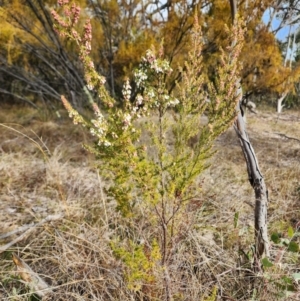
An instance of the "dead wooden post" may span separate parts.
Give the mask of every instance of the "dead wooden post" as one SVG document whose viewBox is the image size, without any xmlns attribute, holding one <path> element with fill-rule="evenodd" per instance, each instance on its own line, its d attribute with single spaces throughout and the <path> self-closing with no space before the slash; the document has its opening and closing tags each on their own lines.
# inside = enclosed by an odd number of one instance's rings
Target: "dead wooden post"
<svg viewBox="0 0 300 301">
<path fill-rule="evenodd" d="M 236 120 L 234 124 L 234 127 L 240 141 L 241 146 L 246 162 L 249 181 L 254 190 L 255 194 L 255 247 L 256 247 L 255 251 L 256 259 L 259 260 L 262 256 L 264 252 L 267 258 L 270 256 L 269 251 L 269 243 L 267 227 L 267 218 L 268 196 L 268 192 L 261 172 L 258 163 L 254 150 L 249 140 L 246 130 L 241 108 L 239 106 L 239 112 Z"/>
<path fill-rule="evenodd" d="M 267 227 L 267 218 L 268 196 L 268 192 L 261 172 L 258 163 L 254 150 L 249 140 L 246 130 L 241 103 L 242 97 L 242 93 L 241 88 L 238 88 L 236 92 L 240 99 L 237 108 L 237 118 L 234 124 L 234 127 L 239 139 L 246 163 L 248 175 L 250 183 L 254 190 L 255 194 L 255 247 L 254 270 L 256 271 L 260 269 L 260 260 L 264 253 L 266 257 L 270 257 L 269 248 L 269 243 Z M 237 7 L 236 0 L 230 0 L 231 11 L 234 24 L 236 21 Z"/>
</svg>

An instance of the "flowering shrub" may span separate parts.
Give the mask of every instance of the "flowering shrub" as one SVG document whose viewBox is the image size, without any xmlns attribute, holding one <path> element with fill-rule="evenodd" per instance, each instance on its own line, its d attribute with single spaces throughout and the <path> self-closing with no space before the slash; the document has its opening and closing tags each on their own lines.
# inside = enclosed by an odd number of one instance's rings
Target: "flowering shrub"
<svg viewBox="0 0 300 301">
<path fill-rule="evenodd" d="M 221 54 L 219 66 L 215 72 L 213 82 L 206 78 L 201 68 L 202 35 L 196 18 L 191 36 L 190 51 L 186 58 L 185 65 L 180 67 L 180 78 L 173 93 L 169 93 L 168 84 L 169 75 L 173 72 L 168 60 L 163 56 L 163 49 L 149 49 L 142 59 L 139 67 L 134 73 L 134 81 L 137 88 L 136 97 L 132 96 L 132 89 L 129 80 L 125 81 L 122 92 L 123 96 L 122 108 L 118 107 L 105 88 L 105 79 L 98 74 L 89 55 L 91 42 L 91 28 L 89 20 L 85 24 L 82 36 L 76 31 L 75 26 L 78 21 L 79 9 L 75 4 L 71 5 L 66 0 L 58 2 L 63 8 L 63 17 L 54 12 L 55 27 L 60 36 L 76 42 L 79 50 L 79 57 L 84 67 L 87 88 L 96 92 L 104 108 L 103 113 L 97 104 L 92 101 L 95 118 L 89 122 L 75 111 L 62 95 L 62 101 L 75 123 L 79 123 L 87 127 L 96 140 L 95 145 L 86 147 L 95 154 L 100 161 L 99 169 L 107 183 L 106 193 L 110 199 L 116 202 L 116 208 L 123 217 L 126 233 L 114 238 L 111 245 L 116 257 L 122 259 L 125 265 L 125 278 L 128 282 L 128 287 L 137 290 L 142 289 L 144 282 L 165 280 L 166 295 L 170 294 L 170 276 L 167 271 L 177 244 L 184 237 L 183 233 L 190 227 L 188 215 L 196 213 L 188 211 L 189 205 L 195 194 L 199 193 L 197 181 L 199 175 L 208 165 L 207 159 L 213 154 L 212 147 L 216 138 L 233 123 L 236 115 L 236 107 L 239 96 L 236 94 L 239 71 L 238 57 L 242 46 L 243 33 L 240 24 L 230 30 L 228 46 Z M 201 123 L 201 117 L 205 113 L 209 119 L 206 124 Z M 153 269 L 157 264 L 160 268 L 155 271 L 160 271 L 161 275 L 154 275 Z M 142 227 L 152 228 L 147 235 L 143 232 Z M 196 141 L 189 147 L 191 139 Z M 139 244 L 142 238 L 144 247 Z M 238 42 L 233 46 L 234 39 Z"/>
</svg>

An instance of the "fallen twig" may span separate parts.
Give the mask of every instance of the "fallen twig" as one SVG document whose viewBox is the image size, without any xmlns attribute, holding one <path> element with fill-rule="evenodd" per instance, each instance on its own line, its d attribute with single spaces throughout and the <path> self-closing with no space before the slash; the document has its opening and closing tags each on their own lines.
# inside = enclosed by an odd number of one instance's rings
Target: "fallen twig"
<svg viewBox="0 0 300 301">
<path fill-rule="evenodd" d="M 33 293 L 41 297 L 45 296 L 45 294 L 51 291 L 51 287 L 36 273 L 32 270 L 28 264 L 27 264 L 19 257 L 14 253 L 12 255 L 12 259 L 17 268 L 17 272 L 25 283 L 28 284 Z"/>
<path fill-rule="evenodd" d="M 5 251 L 12 246 L 18 242 L 21 241 L 27 237 L 35 228 L 40 226 L 44 224 L 45 223 L 52 221 L 55 221 L 63 218 L 63 216 L 62 214 L 59 214 L 55 215 L 50 215 L 45 218 L 39 222 L 35 224 L 31 225 L 32 226 L 21 235 L 16 238 L 10 242 L 4 245 L 0 246 L 0 253 L 4 252 Z M 7 235 L 12 232 L 15 232 L 13 231 L 10 232 L 1 236 L 3 236 Z M 26 228 L 24 225 L 23 227 L 26 229 Z M 21 226 L 20 228 L 22 228 Z"/>
<path fill-rule="evenodd" d="M 16 229 L 6 233 L 0 235 L 0 239 L 3 239 L 13 235 L 24 231 L 30 228 L 35 225 L 32 223 L 30 224 L 26 224 Z"/>
<path fill-rule="evenodd" d="M 275 134 L 286 138 L 291 140 L 295 140 L 299 142 L 300 142 L 300 139 L 288 136 L 285 134 L 277 132 L 276 134 L 275 132 Z"/>
</svg>

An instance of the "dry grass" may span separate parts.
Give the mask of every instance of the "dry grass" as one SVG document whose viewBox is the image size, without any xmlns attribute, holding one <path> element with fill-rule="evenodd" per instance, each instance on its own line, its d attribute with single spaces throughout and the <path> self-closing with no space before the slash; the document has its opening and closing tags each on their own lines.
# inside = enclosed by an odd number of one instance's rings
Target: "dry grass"
<svg viewBox="0 0 300 301">
<path fill-rule="evenodd" d="M 3 111 L 0 115 L 0 122 L 21 122 L 22 126 L 12 125 L 13 130 L 0 126 L 0 133 L 0 235 L 14 230 L 23 225 L 35 223 L 52 214 L 63 213 L 64 217 L 58 221 L 46 223 L 30 232 L 25 238 L 0 255 L 0 300 L 34 300 L 30 292 L 17 276 L 11 256 L 12 252 L 16 253 L 53 288 L 44 300 L 164 300 L 164 281 L 145 287 L 138 293 L 127 288 L 122 275 L 123 266 L 113 255 L 108 243 L 115 234 L 124 231 L 124 223 L 114 208 L 114 204 L 107 201 L 103 191 L 103 184 L 95 169 L 96 163 L 93 157 L 81 148 L 81 143 L 90 140 L 79 127 L 75 127 L 68 121 L 52 121 L 42 122 L 30 111 L 21 113 L 16 109 L 14 113 Z M 299 271 L 299 254 L 287 252 L 285 248 L 271 247 L 272 258 L 276 264 L 266 272 L 270 277 L 252 276 L 248 262 L 243 254 L 249 251 L 253 242 L 253 214 L 254 194 L 248 182 L 244 160 L 235 132 L 231 128 L 219 138 L 216 145 L 217 153 L 211 163 L 211 167 L 204 173 L 200 181 L 202 189 L 185 215 L 186 223 L 181 225 L 184 238 L 176 245 L 169 268 L 171 280 L 171 290 L 175 301 L 184 300 L 197 301 L 214 300 L 258 300 L 262 301 L 283 300 L 298 300 L 297 291 L 290 297 L 281 297 L 277 282 L 282 284 L 282 277 Z M 287 112 L 280 116 L 266 112 L 248 117 L 248 130 L 269 190 L 270 197 L 269 214 L 269 232 L 277 232 L 286 238 L 289 227 L 300 221 L 299 203 L 300 199 L 300 141 L 299 126 L 300 114 L 296 112 Z M 1 246 L 18 237 L 20 232 L 0 240 Z M 147 216 L 137 222 L 137 229 L 146 226 Z M 237 228 L 234 223 L 234 217 L 238 212 L 239 218 Z M 218 296 L 208 298 L 216 287 Z M 193 224 L 188 232 L 187 225 Z M 255 297 L 253 285 L 257 288 Z"/>
</svg>

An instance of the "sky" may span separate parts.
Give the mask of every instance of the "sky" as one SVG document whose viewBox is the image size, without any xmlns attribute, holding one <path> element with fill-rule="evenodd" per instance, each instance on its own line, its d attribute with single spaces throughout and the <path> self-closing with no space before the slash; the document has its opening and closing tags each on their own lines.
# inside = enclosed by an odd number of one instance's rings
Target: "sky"
<svg viewBox="0 0 300 301">
<path fill-rule="evenodd" d="M 289 32 L 290 29 L 289 26 L 285 26 L 285 27 L 278 31 L 277 35 L 276 33 L 276 38 L 279 40 L 284 42 L 288 40 L 287 39 Z M 276 30 L 280 25 L 280 20 L 275 18 L 274 18 L 271 25 L 271 30 Z M 263 20 L 265 24 L 267 24 L 270 18 L 270 10 L 266 10 L 263 16 Z M 291 33 L 295 33 L 294 32 L 299 29 L 294 25 L 291 29 Z M 290 49 L 288 49 L 288 54 L 289 56 L 292 50 Z"/>
<path fill-rule="evenodd" d="M 289 31 L 289 27 L 287 26 L 283 28 L 276 34 L 276 36 L 277 38 L 282 41 L 285 41 L 288 35 Z M 266 10 L 263 16 L 263 20 L 265 24 L 267 24 L 270 18 L 270 9 Z M 274 18 L 271 25 L 272 30 L 275 30 L 280 24 L 280 20 Z M 293 30 L 292 31 L 293 33 Z"/>
</svg>

